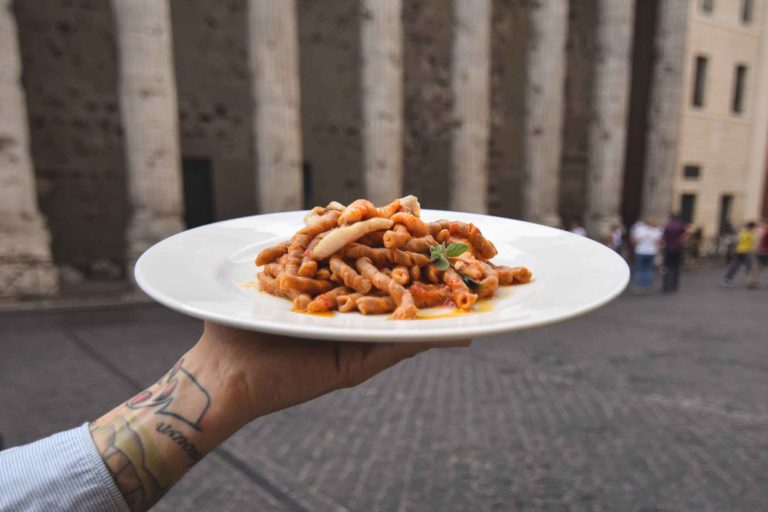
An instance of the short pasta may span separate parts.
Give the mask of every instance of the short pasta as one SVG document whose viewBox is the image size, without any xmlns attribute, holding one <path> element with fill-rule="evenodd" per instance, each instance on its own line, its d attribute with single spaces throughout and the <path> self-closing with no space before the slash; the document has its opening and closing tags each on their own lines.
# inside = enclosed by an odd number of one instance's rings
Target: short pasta
<svg viewBox="0 0 768 512">
<path fill-rule="evenodd" d="M 315 207 L 304 218 L 305 225 L 288 240 L 262 250 L 256 257 L 257 277 L 262 291 L 291 300 L 295 311 L 314 313 L 333 311 L 372 314 L 390 314 L 394 320 L 416 319 L 420 308 L 448 306 L 471 312 L 477 300 L 493 297 L 499 287 L 527 283 L 533 278 L 528 268 L 496 265 L 490 261 L 497 253 L 495 245 L 483 235 L 477 226 L 458 221 L 441 220 L 429 223 L 421 220 L 421 209 L 417 197 L 405 196 L 379 208 L 366 199 L 359 199 L 345 206 L 335 201 L 324 207 Z"/>
</svg>

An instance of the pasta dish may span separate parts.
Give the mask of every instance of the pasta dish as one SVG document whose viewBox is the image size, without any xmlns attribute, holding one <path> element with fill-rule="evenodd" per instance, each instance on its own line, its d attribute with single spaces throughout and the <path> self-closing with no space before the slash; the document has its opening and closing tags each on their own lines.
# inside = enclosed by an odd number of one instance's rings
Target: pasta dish
<svg viewBox="0 0 768 512">
<path fill-rule="evenodd" d="M 304 218 L 304 226 L 289 240 L 261 250 L 254 263 L 261 268 L 257 276 L 262 291 L 291 300 L 295 311 L 314 313 L 333 311 L 361 313 L 365 315 L 393 313 L 392 318 L 398 320 L 415 319 L 421 307 L 450 306 L 469 312 L 477 300 L 493 297 L 498 287 L 529 282 L 533 276 L 527 268 L 496 265 L 489 260 L 498 254 L 494 244 L 483 236 L 477 226 L 459 221 L 440 220 L 427 223 L 422 220 L 419 202 L 415 196 L 406 196 L 378 208 L 366 199 L 358 199 L 346 206 L 334 201 L 324 207 L 315 207 Z"/>
</svg>

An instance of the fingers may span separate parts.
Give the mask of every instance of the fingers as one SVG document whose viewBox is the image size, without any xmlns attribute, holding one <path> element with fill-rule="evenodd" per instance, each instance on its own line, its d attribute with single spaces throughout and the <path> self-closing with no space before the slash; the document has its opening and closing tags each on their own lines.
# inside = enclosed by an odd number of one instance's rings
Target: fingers
<svg viewBox="0 0 768 512">
<path fill-rule="evenodd" d="M 348 383 L 353 386 L 363 382 L 368 379 L 403 360 L 409 358 L 433 348 L 469 347 L 472 340 L 459 340 L 461 341 L 437 342 L 401 343 L 367 344 L 356 344 L 354 350 L 359 350 L 359 363 L 353 366 L 352 375 L 348 375 Z"/>
</svg>

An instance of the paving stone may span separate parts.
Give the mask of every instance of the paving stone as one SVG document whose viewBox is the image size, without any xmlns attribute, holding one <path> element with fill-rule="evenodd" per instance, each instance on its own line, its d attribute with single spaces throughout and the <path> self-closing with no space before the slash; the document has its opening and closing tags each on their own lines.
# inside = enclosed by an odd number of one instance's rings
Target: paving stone
<svg viewBox="0 0 768 512">
<path fill-rule="evenodd" d="M 768 500 L 768 342 L 764 332 L 768 291 L 719 288 L 720 268 L 684 274 L 682 291 L 677 296 L 624 296 L 600 311 L 563 324 L 476 341 L 470 349 L 434 350 L 401 364 L 355 389 L 341 391 L 252 422 L 196 467 L 157 505 L 156 510 L 380 511 L 552 511 L 749 511 L 762 509 Z M 0 430 L 11 445 L 63 428 L 123 399 L 128 382 L 142 382 L 163 372 L 195 339 L 201 324 L 153 305 L 82 313 L 53 313 L 0 316 L 0 406 L 14 415 L 0 415 Z M 55 387 L 87 397 L 57 403 L 45 394 Z M 126 373 L 122 381 L 109 373 L 115 367 Z"/>
</svg>

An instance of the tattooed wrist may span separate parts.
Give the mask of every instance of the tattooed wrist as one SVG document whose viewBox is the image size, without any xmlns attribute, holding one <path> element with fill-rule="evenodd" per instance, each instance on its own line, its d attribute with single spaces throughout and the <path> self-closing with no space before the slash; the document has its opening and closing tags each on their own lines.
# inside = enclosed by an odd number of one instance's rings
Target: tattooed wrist
<svg viewBox="0 0 768 512">
<path fill-rule="evenodd" d="M 131 409 L 137 409 L 148 408 L 153 410 L 154 414 L 174 417 L 196 430 L 201 431 L 201 423 L 211 404 L 211 397 L 207 389 L 201 385 L 193 374 L 182 366 L 185 358 L 181 358 L 167 374 L 156 384 L 157 389 L 150 388 L 139 393 L 125 403 L 125 406 Z"/>
<path fill-rule="evenodd" d="M 228 432 L 222 432 L 220 422 L 206 419 L 213 404 L 212 393 L 206 389 L 205 382 L 215 382 L 200 358 L 190 355 L 188 362 L 183 357 L 157 382 L 89 426 L 92 436 L 105 464 L 132 511 L 144 511 L 153 505 L 177 479 L 203 458 L 205 452 L 223 440 Z M 220 395 L 220 388 L 214 390 Z M 211 428 L 204 428 L 207 423 Z"/>
<path fill-rule="evenodd" d="M 202 459 L 203 456 L 193 443 L 189 441 L 185 435 L 179 431 L 172 428 L 171 425 L 160 421 L 156 426 L 156 431 L 162 435 L 166 436 L 179 446 L 187 455 L 191 461 L 189 465 L 191 467 Z"/>
</svg>

